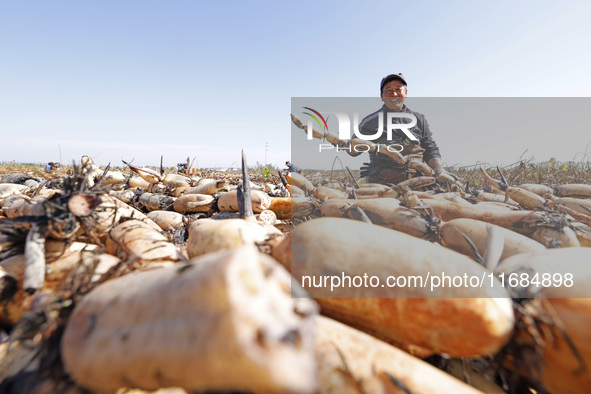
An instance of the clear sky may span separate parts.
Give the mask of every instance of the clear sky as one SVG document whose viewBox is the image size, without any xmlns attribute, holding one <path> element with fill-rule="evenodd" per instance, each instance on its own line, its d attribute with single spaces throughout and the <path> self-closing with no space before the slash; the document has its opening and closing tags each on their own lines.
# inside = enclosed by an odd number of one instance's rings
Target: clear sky
<svg viewBox="0 0 591 394">
<path fill-rule="evenodd" d="M 0 7 L 0 161 L 45 162 L 78 160 L 88 154 L 100 165 L 121 165 L 121 158 L 137 165 L 158 165 L 163 154 L 165 167 L 195 157 L 199 167 L 228 166 L 239 159 L 243 147 L 251 164 L 265 161 L 265 144 L 268 143 L 267 162 L 282 166 L 290 158 L 290 124 L 291 97 L 370 97 L 379 94 L 379 79 L 392 72 L 404 72 L 409 82 L 409 97 L 591 97 L 591 3 L 582 1 L 200 1 L 200 0 L 37 0 L 2 1 Z M 499 155 L 499 150 L 463 146 L 474 151 L 483 162 L 511 163 L 520 158 L 513 150 L 507 158 Z M 452 146 L 442 149 L 447 164 L 473 164 Z M 571 160 L 580 151 L 585 151 L 585 136 L 579 135 L 570 152 L 557 160 Z M 437 141 L 445 140 L 447 136 L 437 134 L 437 124 L 430 123 Z M 529 154 L 540 160 L 548 160 L 532 146 Z M 568 153 L 569 138 L 555 139 Z"/>
</svg>

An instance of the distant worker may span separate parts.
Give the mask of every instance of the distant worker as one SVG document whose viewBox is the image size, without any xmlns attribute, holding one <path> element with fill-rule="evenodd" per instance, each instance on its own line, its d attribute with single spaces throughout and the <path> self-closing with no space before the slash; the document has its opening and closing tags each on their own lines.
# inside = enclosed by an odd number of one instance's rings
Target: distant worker
<svg viewBox="0 0 591 394">
<path fill-rule="evenodd" d="M 49 172 L 54 170 L 60 167 L 60 163 L 54 162 L 49 162 L 45 168 L 45 170 Z"/>
<path fill-rule="evenodd" d="M 190 157 L 187 157 L 186 162 L 187 163 L 178 163 L 177 166 L 177 172 L 180 173 L 188 174 L 189 173 L 190 163 Z"/>
<path fill-rule="evenodd" d="M 178 173 L 187 174 L 188 172 L 188 164 L 184 163 L 178 163 L 177 166 L 177 171 Z"/>
<path fill-rule="evenodd" d="M 296 166 L 291 163 L 290 161 L 286 161 L 285 163 L 289 172 L 293 172 L 300 173 L 301 171 L 302 170 L 298 170 Z"/>
<path fill-rule="evenodd" d="M 370 136 L 377 135 L 380 123 L 384 124 L 381 135 L 371 142 L 387 145 L 397 144 L 403 147 L 401 153 L 405 155 L 422 153 L 424 162 L 433 169 L 436 177 L 442 174 L 446 174 L 456 178 L 455 176 L 450 174 L 443 168 L 439 149 L 433 137 L 427 121 L 423 114 L 413 111 L 403 104 L 407 94 L 407 83 L 403 75 L 399 74 L 390 74 L 382 79 L 380 85 L 380 96 L 384 104 L 380 109 L 364 118 L 359 125 L 359 130 L 361 134 Z M 415 171 L 407 169 L 405 165 L 396 162 L 390 157 L 375 151 L 370 153 L 370 162 L 368 167 L 362 167 L 361 175 L 366 177 L 367 183 L 386 183 L 397 184 L 407 179 Z M 391 140 L 387 140 L 386 124 L 387 114 L 391 112 L 406 113 L 414 115 L 417 121 L 416 125 L 408 130 L 419 141 L 413 141 L 400 129 L 394 129 Z M 409 123 L 410 119 L 402 117 L 393 117 L 392 122 L 396 124 Z M 361 152 L 349 152 L 350 156 L 358 156 Z M 384 121 L 380 122 L 381 115 Z"/>
</svg>

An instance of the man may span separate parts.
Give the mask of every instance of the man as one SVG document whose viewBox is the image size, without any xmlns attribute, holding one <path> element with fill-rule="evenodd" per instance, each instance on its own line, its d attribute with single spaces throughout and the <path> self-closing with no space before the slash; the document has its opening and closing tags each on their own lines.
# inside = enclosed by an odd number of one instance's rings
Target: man
<svg viewBox="0 0 591 394">
<path fill-rule="evenodd" d="M 384 104 L 380 109 L 364 118 L 359 126 L 360 133 L 364 135 L 375 135 L 379 127 L 379 119 L 382 115 L 384 127 L 381 136 L 371 142 L 378 144 L 390 145 L 398 144 L 403 146 L 402 154 L 423 153 L 423 159 L 434 171 L 437 177 L 447 173 L 443 168 L 439 149 L 433 138 L 427 121 L 424 115 L 409 109 L 404 103 L 405 98 L 408 92 L 405 77 L 401 74 L 391 74 L 383 78 L 380 84 L 380 96 Z M 366 175 L 366 182 L 371 183 L 389 183 L 396 184 L 406 180 L 413 170 L 409 170 L 403 165 L 396 162 L 391 158 L 381 153 L 375 151 L 370 153 L 370 162 L 367 168 L 362 167 L 362 175 Z M 385 128 L 388 112 L 397 112 L 413 114 L 417 120 L 417 124 L 408 130 L 419 140 L 419 143 L 413 142 L 401 129 L 395 129 L 392 134 L 392 139 L 388 141 Z M 395 118 L 392 123 L 411 123 L 409 118 Z M 349 155 L 356 156 L 360 153 L 348 151 Z"/>
<path fill-rule="evenodd" d="M 289 172 L 299 172 L 296 166 L 291 163 L 290 161 L 286 161 L 285 163 Z"/>
</svg>

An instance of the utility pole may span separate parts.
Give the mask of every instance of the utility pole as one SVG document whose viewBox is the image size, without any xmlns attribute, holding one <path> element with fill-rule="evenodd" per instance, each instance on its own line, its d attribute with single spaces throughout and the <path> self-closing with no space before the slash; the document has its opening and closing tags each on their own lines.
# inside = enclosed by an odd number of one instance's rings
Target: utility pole
<svg viewBox="0 0 591 394">
<path fill-rule="evenodd" d="M 267 141 L 266 143 L 265 158 L 265 168 L 267 165 L 267 156 L 269 143 Z"/>
</svg>

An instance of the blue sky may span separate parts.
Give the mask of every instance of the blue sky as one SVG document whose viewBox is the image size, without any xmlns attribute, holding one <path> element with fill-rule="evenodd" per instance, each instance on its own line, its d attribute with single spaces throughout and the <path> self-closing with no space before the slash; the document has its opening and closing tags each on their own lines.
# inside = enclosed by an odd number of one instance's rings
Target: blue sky
<svg viewBox="0 0 591 394">
<path fill-rule="evenodd" d="M 265 143 L 270 144 L 266 161 L 281 166 L 290 156 L 290 97 L 370 97 L 379 94 L 379 79 L 390 72 L 404 72 L 409 82 L 409 96 L 422 97 L 591 97 L 591 3 L 570 1 L 415 1 L 318 1 L 180 1 L 126 0 L 76 1 L 55 0 L 33 1 L 3 1 L 0 13 L 0 161 L 44 162 L 61 160 L 68 163 L 87 154 L 100 164 L 121 165 L 121 159 L 140 165 L 158 165 L 162 154 L 167 167 L 196 156 L 199 167 L 230 166 L 244 148 L 251 164 L 265 161 Z M 512 162 L 518 159 L 514 152 L 504 158 L 499 149 L 472 148 L 483 162 Z M 570 160 L 591 138 L 579 134 L 570 154 L 567 140 L 558 142 L 564 152 L 558 160 Z M 456 164 L 469 159 L 451 145 L 442 150 L 446 162 Z M 436 138 L 444 147 L 447 135 L 437 135 L 437 124 L 430 124 Z M 548 160 L 536 154 L 535 146 L 528 147 L 537 160 Z"/>
</svg>

